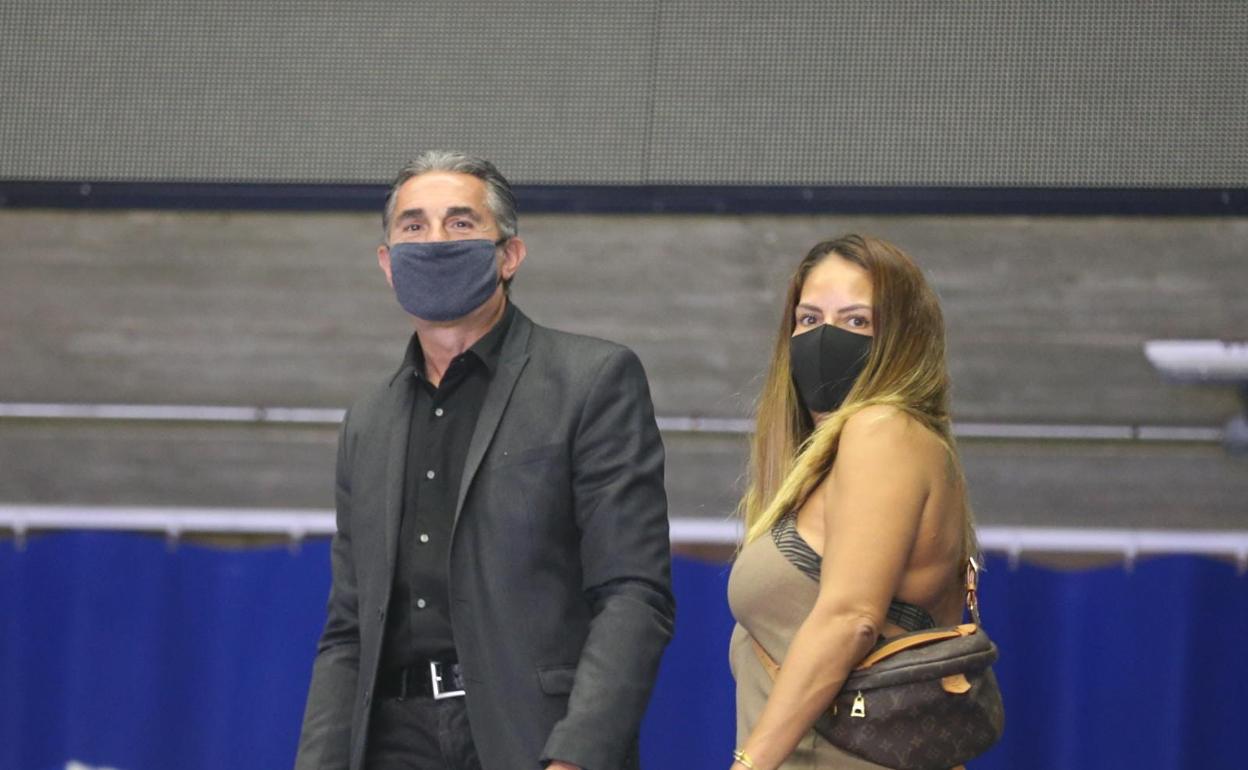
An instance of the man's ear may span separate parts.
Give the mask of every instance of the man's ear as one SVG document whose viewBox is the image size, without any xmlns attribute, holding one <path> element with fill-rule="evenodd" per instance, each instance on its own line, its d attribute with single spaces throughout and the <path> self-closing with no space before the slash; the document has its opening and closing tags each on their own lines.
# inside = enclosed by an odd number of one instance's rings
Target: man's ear
<svg viewBox="0 0 1248 770">
<path fill-rule="evenodd" d="M 390 255 L 389 247 L 385 244 L 380 244 L 377 251 L 378 263 L 386 278 L 388 284 L 393 289 L 394 285 L 392 277 Z"/>
<path fill-rule="evenodd" d="M 501 256 L 499 268 L 500 276 L 505 282 L 513 278 L 527 254 L 527 248 L 522 240 L 517 236 L 509 239 L 501 248 Z"/>
</svg>

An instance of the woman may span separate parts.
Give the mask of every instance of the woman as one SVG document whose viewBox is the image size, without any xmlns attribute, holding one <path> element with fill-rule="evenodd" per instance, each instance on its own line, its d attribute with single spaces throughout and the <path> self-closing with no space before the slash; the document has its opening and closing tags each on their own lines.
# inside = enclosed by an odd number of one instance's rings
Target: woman
<svg viewBox="0 0 1248 770">
<path fill-rule="evenodd" d="M 800 263 L 790 283 L 780 330 L 757 411 L 749 488 L 741 504 L 747 534 L 729 581 L 729 601 L 738 623 L 731 641 L 731 664 L 737 681 L 738 745 L 732 769 L 879 768 L 823 740 L 816 725 L 849 673 L 880 639 L 913 630 L 962 622 L 964 564 L 977 550 L 961 467 L 950 428 L 943 320 L 937 298 L 914 262 L 896 246 L 867 236 L 849 235 L 816 245 Z M 782 665 L 773 685 L 751 640 Z"/>
</svg>

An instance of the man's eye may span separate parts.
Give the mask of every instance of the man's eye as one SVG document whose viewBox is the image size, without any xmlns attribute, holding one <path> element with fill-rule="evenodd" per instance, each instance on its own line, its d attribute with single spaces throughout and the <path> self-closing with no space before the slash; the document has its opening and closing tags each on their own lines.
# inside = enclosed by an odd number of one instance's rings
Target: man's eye
<svg viewBox="0 0 1248 770">
<path fill-rule="evenodd" d="M 421 225 L 418 223 L 410 223 L 405 225 L 403 229 L 407 231 L 416 231 Z"/>
<path fill-rule="evenodd" d="M 466 221 L 461 220 L 452 223 L 452 227 L 459 229 L 466 229 L 471 227 L 471 223 Z"/>
</svg>

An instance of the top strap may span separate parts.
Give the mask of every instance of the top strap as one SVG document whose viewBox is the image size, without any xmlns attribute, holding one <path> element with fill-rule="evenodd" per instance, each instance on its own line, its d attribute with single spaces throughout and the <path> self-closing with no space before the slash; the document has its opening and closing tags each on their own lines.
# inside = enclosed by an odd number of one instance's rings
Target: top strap
<svg viewBox="0 0 1248 770">
<path fill-rule="evenodd" d="M 982 625 L 979 609 L 978 590 L 979 573 L 982 568 L 974 556 L 967 559 L 965 575 L 966 596 L 965 601 L 973 622 L 978 626 Z"/>
</svg>

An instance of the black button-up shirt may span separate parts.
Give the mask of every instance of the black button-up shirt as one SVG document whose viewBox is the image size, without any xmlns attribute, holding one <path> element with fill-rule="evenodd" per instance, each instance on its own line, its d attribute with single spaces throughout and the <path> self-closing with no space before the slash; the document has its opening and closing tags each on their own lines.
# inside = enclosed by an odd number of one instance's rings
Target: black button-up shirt
<svg viewBox="0 0 1248 770">
<path fill-rule="evenodd" d="M 436 388 L 425 376 L 423 352 L 415 333 L 407 352 L 407 363 L 412 367 L 414 396 L 407 453 L 403 505 L 396 565 L 381 660 L 382 670 L 405 668 L 426 659 L 453 661 L 457 659 L 449 613 L 448 570 L 451 532 L 467 451 L 490 381 L 498 365 L 504 339 L 514 312 L 510 302 L 499 322 L 471 348 L 453 359 Z"/>
</svg>

